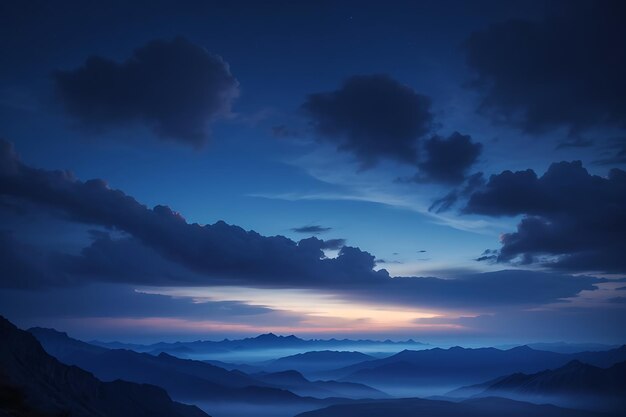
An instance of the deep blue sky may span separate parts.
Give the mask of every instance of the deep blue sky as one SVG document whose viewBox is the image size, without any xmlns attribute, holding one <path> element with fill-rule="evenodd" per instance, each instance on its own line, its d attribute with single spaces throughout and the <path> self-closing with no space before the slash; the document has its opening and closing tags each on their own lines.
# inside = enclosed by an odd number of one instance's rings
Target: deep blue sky
<svg viewBox="0 0 626 417">
<path fill-rule="evenodd" d="M 70 329 L 80 336 L 168 338 L 209 337 L 274 331 L 315 335 L 334 334 L 490 341 L 571 340 L 623 341 L 625 335 L 619 324 L 624 317 L 625 233 L 626 98 L 623 6 L 617 2 L 573 2 L 425 1 L 421 2 L 141 2 L 4 2 L 0 7 L 0 137 L 4 138 L 0 190 L 1 259 L 7 266 L 0 291 L 2 313 L 21 324 L 42 324 Z M 261 234 L 254 236 L 224 225 L 200 230 L 183 222 L 211 225 L 219 221 Z M 118 189 L 145 207 L 116 199 Z M 156 205 L 166 205 L 183 217 L 154 210 Z M 291 241 L 266 239 L 279 234 Z M 109 185 L 85 183 L 100 178 Z"/>
</svg>

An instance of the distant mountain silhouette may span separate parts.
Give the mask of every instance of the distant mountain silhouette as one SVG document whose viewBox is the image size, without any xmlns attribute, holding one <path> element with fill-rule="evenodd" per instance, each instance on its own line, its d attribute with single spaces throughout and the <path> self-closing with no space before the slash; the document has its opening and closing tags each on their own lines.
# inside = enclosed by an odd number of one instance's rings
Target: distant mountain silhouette
<svg viewBox="0 0 626 417">
<path fill-rule="evenodd" d="M 481 399 L 473 399 L 460 402 L 452 402 L 435 400 L 415 399 L 384 400 L 335 405 L 321 409 L 299 414 L 297 417 L 421 417 L 528 417 L 534 416 L 549 417 L 602 417 L 607 415 L 586 411 L 567 409 L 549 405 L 538 405 L 499 398 L 485 398 Z"/>
<path fill-rule="evenodd" d="M 417 351 L 406 350 L 387 358 L 360 363 L 337 370 L 332 373 L 333 377 L 342 376 L 339 380 L 363 383 L 386 391 L 393 386 L 450 386 L 477 383 L 511 373 L 519 372 L 532 373 L 561 366 L 574 359 L 578 359 L 584 362 L 605 367 L 626 360 L 626 346 L 605 352 L 585 352 L 573 354 L 565 354 L 535 350 L 525 346 L 505 350 L 491 348 L 469 349 L 457 347 L 446 349 L 439 348 Z"/>
<path fill-rule="evenodd" d="M 325 370 L 329 370 L 348 366 L 370 360 L 376 359 L 369 355 L 354 351 L 337 351 L 325 350 L 323 351 L 314 351 L 306 352 L 280 358 L 265 365 L 266 369 L 277 371 L 284 370 L 296 369 L 304 373 L 318 373 Z"/>
<path fill-rule="evenodd" d="M 339 397 L 359 399 L 369 398 L 373 399 L 388 398 L 387 394 L 362 384 L 354 383 L 330 381 L 311 381 L 307 379 L 300 373 L 294 370 L 289 370 L 272 373 L 261 373 L 252 375 L 257 379 L 273 386 L 283 388 L 302 396 L 308 396 L 318 398 L 324 398 Z"/>
<path fill-rule="evenodd" d="M 335 402 L 344 400 L 340 398 L 385 398 L 387 394 L 361 384 L 326 381 L 309 381 L 296 371 L 250 375 L 237 370 L 227 370 L 205 362 L 179 358 L 165 353 L 156 356 L 123 349 L 108 349 L 70 338 L 67 334 L 51 329 L 34 328 L 29 330 L 37 337 L 48 352 L 65 363 L 78 366 L 90 371 L 103 380 L 125 379 L 130 381 L 155 384 L 165 388 L 171 396 L 177 399 L 189 401 L 208 401 L 254 403 L 262 404 L 273 403 L 289 404 L 294 403 L 312 403 L 320 406 L 329 404 L 316 399 L 331 399 Z"/>
<path fill-rule="evenodd" d="M 141 383 L 148 383 L 164 387 L 173 398 L 184 400 L 209 400 L 253 402 L 264 403 L 278 401 L 287 403 L 301 400 L 300 397 L 286 390 L 271 387 L 239 371 L 230 371 L 199 361 L 182 359 L 163 353 L 156 356 L 123 349 L 105 349 L 101 347 L 90 348 L 90 344 L 70 338 L 66 334 L 50 329 L 35 328 L 30 330 L 41 343 L 46 351 L 66 364 L 75 365 L 94 373 L 97 377 L 105 381 L 120 379 Z"/>
<path fill-rule="evenodd" d="M 620 410 L 626 410 L 626 362 L 621 362 L 608 368 L 601 368 L 586 364 L 574 359 L 564 366 L 553 370 L 548 370 L 529 375 L 521 373 L 512 374 L 484 384 L 479 387 L 480 392 L 473 396 L 499 396 L 538 403 L 550 403 L 580 408 L 587 408 L 611 411 Z M 456 391 L 463 393 L 463 389 Z"/>
<path fill-rule="evenodd" d="M 102 382 L 89 373 L 77 367 L 64 365 L 48 354 L 31 334 L 16 327 L 4 318 L 0 316 L 0 415 L 5 416 L 43 417 L 60 416 L 87 417 L 208 417 L 201 409 L 172 401 L 164 390 L 153 385 L 139 384 L 118 380 L 111 382 Z"/>
<path fill-rule="evenodd" d="M 303 351 L 326 350 L 345 350 L 351 347 L 359 346 L 363 347 L 380 345 L 387 346 L 409 346 L 417 348 L 427 345 L 411 340 L 396 342 L 389 340 L 380 341 L 372 340 L 332 339 L 302 339 L 293 335 L 283 336 L 267 333 L 258 336 L 236 340 L 225 339 L 221 341 L 205 341 L 201 340 L 189 342 L 158 343 L 149 345 L 127 344 L 116 342 L 110 342 L 92 341 L 91 344 L 103 347 L 119 349 L 130 349 L 139 352 L 164 352 L 176 355 L 178 351 L 185 355 L 191 353 L 199 354 L 222 353 L 226 352 L 262 349 L 280 349 L 297 348 Z"/>
</svg>

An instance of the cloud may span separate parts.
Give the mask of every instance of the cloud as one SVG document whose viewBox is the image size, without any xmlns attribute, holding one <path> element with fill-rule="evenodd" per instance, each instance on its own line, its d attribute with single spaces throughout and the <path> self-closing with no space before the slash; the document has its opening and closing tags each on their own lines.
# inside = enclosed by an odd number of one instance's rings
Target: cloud
<svg viewBox="0 0 626 417">
<path fill-rule="evenodd" d="M 470 197 L 475 190 L 484 185 L 485 181 L 483 172 L 478 172 L 466 178 L 464 183 L 448 192 L 445 196 L 435 199 L 428 209 L 429 212 L 442 213 L 450 210 L 459 200 Z"/>
<path fill-rule="evenodd" d="M 621 138 L 614 141 L 609 146 L 610 151 L 606 152 L 610 155 L 594 161 L 594 164 L 599 165 L 617 165 L 626 164 L 626 138 Z"/>
<path fill-rule="evenodd" d="M 338 90 L 309 95 L 302 107 L 319 141 L 332 143 L 341 151 L 349 152 L 357 159 L 362 169 L 370 169 L 383 160 L 391 160 L 416 167 L 419 171 L 414 177 L 400 178 L 399 182 L 432 182 L 448 184 L 458 184 L 464 181 L 468 170 L 477 160 L 482 150 L 482 144 L 473 142 L 470 136 L 455 132 L 446 138 L 436 135 L 427 138 L 434 125 L 430 98 L 419 94 L 409 87 L 386 75 L 359 75 L 348 78 Z"/>
<path fill-rule="evenodd" d="M 377 259 L 375 259 L 375 263 L 378 264 L 403 264 L 403 262 L 395 260 Z"/>
<path fill-rule="evenodd" d="M 63 329 L 72 335 L 87 339 L 112 340 L 123 337 L 133 340 L 152 334 L 151 338 L 160 341 L 164 338 L 177 340 L 190 338 L 190 333 L 198 336 L 254 333 L 254 329 L 279 327 L 301 328 L 306 317 L 296 312 L 273 309 L 265 306 L 236 301 L 217 301 L 188 297 L 157 294 L 142 291 L 128 285 L 104 283 L 88 283 L 80 286 L 48 288 L 31 291 L 11 289 L 0 289 L 0 302 L 3 314 L 22 327 L 42 326 Z"/>
<path fill-rule="evenodd" d="M 622 41 L 626 36 L 626 3 L 617 0 L 598 2 L 562 2 L 547 18 L 538 21 L 524 20 L 512 20 L 492 25 L 485 30 L 473 33 L 467 42 L 467 63 L 476 72 L 472 85 L 484 94 L 480 110 L 499 122 L 511 124 L 531 133 L 540 132 L 559 127 L 567 127 L 573 133 L 589 128 L 608 125 L 626 128 L 626 68 L 626 51 Z"/>
<path fill-rule="evenodd" d="M 465 180 L 467 171 L 477 160 L 482 150 L 482 143 L 473 143 L 470 136 L 455 132 L 447 138 L 435 136 L 425 141 L 424 146 L 425 158 L 419 162 L 420 173 L 415 177 L 418 182 L 423 180 L 451 184 L 457 184 L 461 183 Z"/>
<path fill-rule="evenodd" d="M 626 232 L 626 172 L 618 169 L 612 169 L 607 178 L 589 174 L 580 161 L 553 163 L 541 178 L 532 170 L 512 172 L 505 171 L 497 175 L 492 175 L 484 188 L 472 194 L 463 212 L 493 216 L 524 216 L 518 225 L 516 232 L 504 234 L 501 238 L 502 245 L 497 258 L 497 262 L 537 263 L 551 268 L 575 271 L 596 271 L 620 273 L 626 272 L 626 242 L 623 238 Z"/>
<path fill-rule="evenodd" d="M 352 153 L 364 169 L 374 167 L 381 159 L 389 159 L 405 163 L 416 164 L 418 155 L 417 140 L 427 134 L 431 129 L 433 118 L 430 108 L 431 100 L 386 75 L 359 75 L 348 78 L 338 90 L 310 95 L 302 106 L 320 140 L 332 143 L 340 150 Z"/>
<path fill-rule="evenodd" d="M 104 283 L 90 283 L 82 286 L 49 288 L 41 291 L 25 291 L 7 290 L 0 292 L 0 299 L 6 308 L 6 314 L 21 318 L 66 317 L 156 317 L 207 318 L 231 321 L 239 319 L 244 316 L 262 315 L 272 313 L 271 309 L 261 306 L 256 306 L 234 301 L 209 301 L 197 302 L 191 297 L 179 297 L 143 292 L 127 285 Z"/>
<path fill-rule="evenodd" d="M 221 279 L 210 274 L 195 274 L 162 258 L 160 254 L 132 238 L 113 239 L 106 234 L 92 234 L 95 240 L 78 255 L 70 255 L 43 251 L 47 259 L 64 260 L 44 263 L 31 263 L 31 268 L 40 274 L 46 272 L 46 281 L 32 281 L 29 286 L 12 284 L 22 279 L 20 275 L 12 276 L 10 268 L 4 276 L 3 288 L 33 289 L 51 291 L 57 288 L 65 288 L 71 292 L 71 288 L 88 284 L 109 283 L 119 285 L 168 286 L 208 286 L 217 285 L 280 288 L 294 288 L 331 291 L 339 298 L 384 304 L 453 309 L 473 308 L 482 311 L 518 305 L 529 306 L 555 302 L 563 298 L 573 297 L 584 290 L 594 290 L 596 285 L 606 281 L 591 277 L 527 271 L 500 271 L 492 273 L 470 273 L 466 271 L 455 274 L 455 279 L 444 279 L 432 277 L 397 277 L 392 279 L 385 273 L 380 274 L 376 280 L 367 278 L 375 264 L 383 260 L 374 260 L 371 255 L 356 248 L 344 247 L 339 260 L 328 273 L 347 275 L 350 279 L 334 282 L 316 277 L 305 281 L 298 277 L 269 281 L 258 275 L 250 275 L 241 280 Z M 27 261 L 40 250 L 31 246 L 17 245 L 19 259 Z M 314 237 L 299 242 L 303 250 L 316 250 L 319 244 Z M 132 309 L 125 309 L 119 314 L 143 314 Z M 0 245 L 0 258 L 5 259 L 4 247 Z M 271 259 L 279 264 L 279 259 Z M 35 280 L 41 276 L 34 275 Z M 153 314 L 146 310 L 145 314 Z"/>
<path fill-rule="evenodd" d="M 282 236 L 267 237 L 221 222 L 210 225 L 190 224 L 179 214 L 164 206 L 146 207 L 121 191 L 110 189 L 103 180 L 80 181 L 67 172 L 35 169 L 21 163 L 9 143 L 0 142 L 0 198 L 9 197 L 15 201 L 26 201 L 31 208 L 36 205 L 39 209 L 71 222 L 98 226 L 109 229 L 109 233 L 91 232 L 92 242 L 77 254 L 56 253 L 53 249 L 37 256 L 37 247 L 20 244 L 14 239 L 0 245 L 0 259 L 16 260 L 37 270 L 71 279 L 59 281 L 64 285 L 97 281 L 160 286 L 245 286 L 257 288 L 297 288 L 330 291 L 348 299 L 365 299 L 370 302 L 445 307 L 455 309 L 467 307 L 480 308 L 508 305 L 534 305 L 574 296 L 584 290 L 593 290 L 595 284 L 604 281 L 591 277 L 521 271 L 503 271 L 491 274 L 467 274 L 451 279 L 412 277 L 397 277 L 392 280 L 385 269 L 375 271 L 375 256 L 358 248 L 347 246 L 342 239 L 322 240 L 312 237 L 296 242 Z M 19 269 L 11 268 L 1 283 L 7 288 L 22 279 Z M 325 258 L 323 249 L 339 249 L 337 258 Z M 51 285 L 54 276 L 39 285 Z"/>
<path fill-rule="evenodd" d="M 333 250 L 340 250 L 346 244 L 346 240 L 344 239 L 328 239 L 323 242 L 322 249 Z"/>
<path fill-rule="evenodd" d="M 497 261 L 498 255 L 497 257 L 498 251 L 499 250 L 491 249 L 485 249 L 482 254 L 477 258 L 475 260 L 480 262 L 485 261 L 493 262 Z"/>
<path fill-rule="evenodd" d="M 333 229 L 330 227 L 326 227 L 318 225 L 309 225 L 307 226 L 297 227 L 290 229 L 294 232 L 298 233 L 315 234 L 324 233 L 329 231 Z"/>
<path fill-rule="evenodd" d="M 590 147 L 594 145 L 593 141 L 589 139 L 583 138 L 579 136 L 573 136 L 575 137 L 570 137 L 558 143 L 556 147 L 557 150 L 561 149 L 572 148 L 585 148 Z"/>
<path fill-rule="evenodd" d="M 158 205 L 151 209 L 141 204 L 121 191 L 112 189 L 102 180 L 79 181 L 70 173 L 62 171 L 48 171 L 31 168 L 21 162 L 8 142 L 0 142 L 0 195 L 38 204 L 70 221 L 101 226 L 123 232 L 168 260 L 181 265 L 197 274 L 203 274 L 235 284 L 253 277 L 257 285 L 273 285 L 294 281 L 313 282 L 318 285 L 354 279 L 355 274 L 361 282 L 388 274 L 373 271 L 373 256 L 354 248 L 342 247 L 337 258 L 329 259 L 324 257 L 323 250 L 329 246 L 338 247 L 339 241 L 326 242 L 316 238 L 304 239 L 300 244 L 282 236 L 267 237 L 220 221 L 212 225 L 190 224 L 178 213 L 165 206 Z M 111 253 L 111 241 L 97 239 L 94 253 L 102 253 L 105 248 Z M 136 247 L 129 253 L 137 253 Z M 116 246 L 126 242 L 122 240 Z"/>
<path fill-rule="evenodd" d="M 623 305 L 606 305 L 582 308 L 574 308 L 563 304 L 557 308 L 526 310 L 506 310 L 493 314 L 480 315 L 476 317 L 463 317 L 446 322 L 463 326 L 466 330 L 467 337 L 498 339 L 507 339 L 514 343 L 526 343 L 530 340 L 560 341 L 567 340 L 571 342 L 588 342 L 592 340 L 603 343 L 614 344 L 622 344 L 626 336 L 626 330 L 623 324 L 626 310 L 623 309 Z M 429 323 L 430 319 L 421 319 L 417 322 Z M 515 328 L 515 332 L 510 331 Z"/>
<path fill-rule="evenodd" d="M 86 276 L 102 281 L 151 285 L 174 285 L 184 283 L 202 282 L 202 277 L 189 268 L 165 257 L 161 256 L 159 252 L 134 237 L 113 238 L 108 232 L 91 232 L 92 242 L 81 250 L 80 254 L 73 256 L 66 256 L 64 272 L 74 276 Z"/>
<path fill-rule="evenodd" d="M 75 282 L 69 274 L 65 273 L 60 257 L 52 255 L 46 251 L 39 249 L 34 246 L 18 241 L 11 231 L 0 231 L 0 262 L 2 269 L 0 276 L 0 288 L 14 288 L 27 289 L 70 284 Z"/>
<path fill-rule="evenodd" d="M 210 122 L 229 113 L 232 102 L 239 94 L 238 82 L 231 73 L 228 65 L 221 57 L 208 53 L 205 49 L 182 38 L 171 40 L 155 40 L 135 50 L 130 58 L 121 63 L 101 57 L 92 56 L 78 69 L 67 71 L 55 71 L 54 76 L 58 96 L 68 113 L 83 126 L 95 130 L 102 130 L 134 124 L 141 124 L 151 128 L 158 137 L 197 147 L 205 143 L 208 138 L 208 126 Z"/>
<path fill-rule="evenodd" d="M 372 293 L 380 301 L 386 300 L 397 304 L 426 306 L 453 309 L 471 308 L 479 311 L 516 306 L 542 305 L 548 303 L 557 302 L 562 299 L 575 296 L 584 290 L 594 290 L 596 285 L 606 280 L 585 276 L 573 276 L 565 274 L 517 270 L 503 270 L 489 273 L 470 273 L 466 271 L 452 279 L 444 279 L 432 277 L 396 277 L 392 279 L 381 280 L 380 285 L 375 285 L 352 289 L 352 296 L 372 299 Z"/>
</svg>

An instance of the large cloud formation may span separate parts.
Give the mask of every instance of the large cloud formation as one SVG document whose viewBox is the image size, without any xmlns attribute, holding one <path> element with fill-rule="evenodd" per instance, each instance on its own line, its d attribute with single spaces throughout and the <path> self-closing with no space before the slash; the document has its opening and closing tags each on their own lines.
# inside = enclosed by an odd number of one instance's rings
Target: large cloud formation
<svg viewBox="0 0 626 417">
<path fill-rule="evenodd" d="M 320 139 L 328 141 L 336 145 L 339 150 L 352 152 L 364 168 L 369 168 L 384 158 L 412 164 L 417 163 L 418 150 L 416 140 L 429 132 L 433 121 L 433 116 L 430 110 L 431 101 L 428 97 L 419 94 L 409 87 L 385 75 L 360 75 L 348 78 L 338 90 L 310 95 L 302 106 Z"/>
<path fill-rule="evenodd" d="M 155 40 L 135 50 L 132 57 L 121 63 L 95 56 L 88 58 L 82 67 L 69 71 L 57 71 L 54 75 L 58 94 L 67 112 L 78 120 L 81 125 L 98 130 L 138 123 L 148 126 L 159 137 L 198 147 L 208 139 L 208 123 L 229 113 L 232 101 L 238 94 L 238 82 L 231 73 L 228 65 L 221 57 L 208 53 L 205 49 L 182 38 L 171 40 Z"/>
<path fill-rule="evenodd" d="M 553 163 L 541 178 L 532 170 L 514 172 L 506 171 L 491 177 L 483 189 L 471 195 L 464 212 L 496 216 L 509 216 L 524 215 L 515 232 L 504 234 L 501 239 L 502 247 L 495 259 L 501 262 L 539 263 L 552 268 L 576 271 L 595 271 L 621 273 L 626 272 L 626 239 L 626 171 L 612 168 L 607 178 L 589 174 L 580 161 Z"/>
<path fill-rule="evenodd" d="M 282 288 L 306 288 L 338 291 L 349 297 L 381 302 L 392 301 L 409 305 L 444 306 L 455 308 L 470 306 L 478 308 L 487 305 L 534 305 L 574 296 L 583 290 L 593 290 L 601 280 L 591 277 L 574 277 L 560 274 L 524 273 L 504 271 L 494 274 L 482 274 L 453 280 L 413 277 L 391 278 L 385 270 L 375 271 L 375 256 L 354 247 L 344 246 L 342 240 L 325 241 L 312 237 L 296 242 L 282 236 L 267 237 L 221 222 L 210 225 L 189 224 L 179 214 L 164 206 L 146 207 L 121 191 L 110 189 L 103 180 L 79 181 L 68 172 L 42 170 L 29 167 L 20 161 L 9 143 L 0 141 L 0 201 L 8 199 L 15 205 L 27 201 L 29 210 L 34 207 L 71 222 L 109 228 L 109 233 L 92 232 L 92 243 L 75 255 L 23 245 L 13 234 L 0 234 L 0 259 L 12 261 L 11 268 L 4 271 L 0 285 L 11 288 L 33 287 L 37 285 L 67 285 L 79 282 L 102 281 L 148 285 L 222 285 Z M 336 258 L 325 258 L 323 250 L 331 247 L 340 251 Z"/>
<path fill-rule="evenodd" d="M 183 217 L 166 206 L 146 207 L 121 191 L 110 189 L 103 180 L 78 181 L 69 172 L 37 170 L 24 165 L 17 157 L 11 145 L 6 142 L 0 142 L 0 194 L 40 204 L 57 211 L 71 221 L 97 225 L 125 232 L 143 244 L 153 249 L 167 259 L 184 265 L 195 272 L 232 279 L 233 284 L 238 278 L 250 276 L 260 277 L 259 283 L 277 284 L 286 280 L 335 281 L 350 281 L 358 271 L 358 279 L 363 280 L 386 272 L 373 272 L 374 256 L 355 248 L 343 247 L 336 259 L 326 259 L 322 251 L 329 245 L 321 239 L 307 238 L 299 244 L 283 236 L 266 237 L 220 221 L 212 225 L 188 224 Z M 333 246 L 337 246 L 337 242 L 329 242 Z"/>
<path fill-rule="evenodd" d="M 434 119 L 431 109 L 431 99 L 386 75 L 355 75 L 347 79 L 340 88 L 334 91 L 311 94 L 302 106 L 319 139 L 334 144 L 339 150 L 353 153 L 363 169 L 367 169 L 386 159 L 417 167 L 420 171 L 413 180 L 422 182 L 459 183 L 464 180 L 466 172 L 476 161 L 482 149 L 482 144 L 472 142 L 471 137 L 456 132 L 446 138 L 435 135 L 427 139 L 433 127 Z"/>
<path fill-rule="evenodd" d="M 620 39 L 626 39 L 626 3 L 617 0 L 595 2 L 556 2 L 553 15 L 541 21 L 513 20 L 491 26 L 486 30 L 474 33 L 467 42 L 468 63 L 476 75 L 473 85 L 485 93 L 480 109 L 498 121 L 513 124 L 528 132 L 534 133 L 561 126 L 567 127 L 574 133 L 590 127 L 610 125 L 626 128 L 626 49 Z"/>
</svg>

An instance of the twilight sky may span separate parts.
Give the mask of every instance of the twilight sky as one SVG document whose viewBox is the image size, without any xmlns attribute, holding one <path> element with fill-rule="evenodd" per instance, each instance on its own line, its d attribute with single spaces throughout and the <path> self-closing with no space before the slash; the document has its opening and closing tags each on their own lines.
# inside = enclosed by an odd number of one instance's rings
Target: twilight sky
<svg viewBox="0 0 626 417">
<path fill-rule="evenodd" d="M 626 159 L 626 8 L 621 1 L 294 2 L 282 1 L 174 2 L 6 1 L 0 9 L 0 175 L 0 313 L 22 326 L 43 325 L 66 330 L 77 337 L 139 341 L 234 337 L 269 332 L 319 337 L 411 338 L 436 343 L 470 344 L 566 340 L 623 343 L 626 338 Z"/>
</svg>

